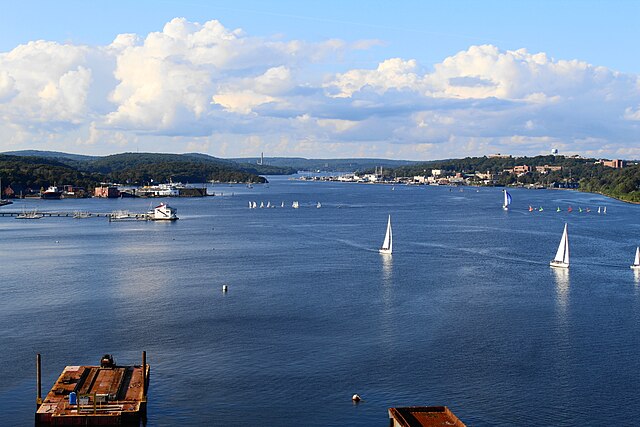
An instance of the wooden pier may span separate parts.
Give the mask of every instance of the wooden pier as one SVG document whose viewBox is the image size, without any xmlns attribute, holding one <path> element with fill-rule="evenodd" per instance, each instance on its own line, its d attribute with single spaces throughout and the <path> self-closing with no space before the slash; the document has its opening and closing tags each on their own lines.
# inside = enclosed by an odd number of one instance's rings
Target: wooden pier
<svg viewBox="0 0 640 427">
<path fill-rule="evenodd" d="M 73 218 L 78 213 L 72 212 L 42 212 L 38 211 L 34 213 L 43 217 L 69 217 Z M 26 214 L 24 212 L 8 211 L 0 211 L 0 217 L 15 217 Z M 113 213 L 87 213 L 86 217 L 105 217 L 107 218 L 113 215 Z M 27 214 L 34 212 L 32 210 L 31 212 L 27 212 Z M 145 215 L 143 214 L 137 214 L 140 215 Z"/>
<path fill-rule="evenodd" d="M 41 369 L 40 354 L 37 355 L 37 410 L 35 416 L 35 426 L 107 425 L 139 426 L 146 418 L 147 391 L 149 382 L 150 367 L 146 362 L 146 352 L 142 352 L 142 365 L 124 366 L 117 365 L 111 355 L 104 355 L 99 366 L 67 366 L 44 399 L 41 398 Z"/>
</svg>

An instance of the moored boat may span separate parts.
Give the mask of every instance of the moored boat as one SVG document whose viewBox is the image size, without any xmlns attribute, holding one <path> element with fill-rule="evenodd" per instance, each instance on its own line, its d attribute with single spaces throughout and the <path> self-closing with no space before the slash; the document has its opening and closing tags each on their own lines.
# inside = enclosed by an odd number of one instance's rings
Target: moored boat
<svg viewBox="0 0 640 427">
<path fill-rule="evenodd" d="M 163 203 L 160 204 L 153 209 L 148 212 L 148 219 L 152 220 L 156 220 L 173 221 L 178 219 L 177 214 L 177 210 Z"/>
</svg>

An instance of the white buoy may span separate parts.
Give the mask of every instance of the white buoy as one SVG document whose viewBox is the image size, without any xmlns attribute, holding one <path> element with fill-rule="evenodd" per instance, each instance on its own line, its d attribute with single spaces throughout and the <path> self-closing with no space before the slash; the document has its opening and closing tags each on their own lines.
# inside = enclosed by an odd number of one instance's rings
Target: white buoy
<svg viewBox="0 0 640 427">
<path fill-rule="evenodd" d="M 361 401 L 361 398 L 360 397 L 357 393 L 352 396 L 352 401 L 356 403 Z"/>
<path fill-rule="evenodd" d="M 225 283 L 225 285 L 223 285 L 222 290 L 225 294 L 228 290 L 228 287 Z"/>
</svg>

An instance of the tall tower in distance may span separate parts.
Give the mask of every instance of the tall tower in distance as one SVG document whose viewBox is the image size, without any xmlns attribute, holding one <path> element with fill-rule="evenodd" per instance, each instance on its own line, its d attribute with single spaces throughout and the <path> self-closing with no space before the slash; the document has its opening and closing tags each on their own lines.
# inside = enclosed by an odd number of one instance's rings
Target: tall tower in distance
<svg viewBox="0 0 640 427">
<path fill-rule="evenodd" d="M 257 162 L 258 165 L 263 165 L 264 163 L 264 156 L 262 151 L 261 154 L 260 158 Z"/>
</svg>

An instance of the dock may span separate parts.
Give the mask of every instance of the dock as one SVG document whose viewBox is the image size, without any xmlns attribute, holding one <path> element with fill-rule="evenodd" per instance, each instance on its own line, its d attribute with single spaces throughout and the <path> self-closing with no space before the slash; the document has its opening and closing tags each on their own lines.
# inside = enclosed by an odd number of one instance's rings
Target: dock
<svg viewBox="0 0 640 427">
<path fill-rule="evenodd" d="M 107 425 L 138 426 L 146 420 L 146 410 L 150 368 L 146 361 L 146 352 L 142 352 L 142 365 L 121 366 L 116 364 L 112 356 L 107 354 L 102 357 L 99 366 L 66 366 L 43 401 L 41 397 L 41 361 L 40 354 L 37 355 L 37 408 L 35 416 L 35 426 Z"/>
<path fill-rule="evenodd" d="M 389 416 L 389 427 L 429 427 L 444 426 L 465 427 L 465 424 L 459 419 L 445 406 L 413 406 L 411 407 L 403 407 L 391 408 L 388 410 Z"/>
</svg>

